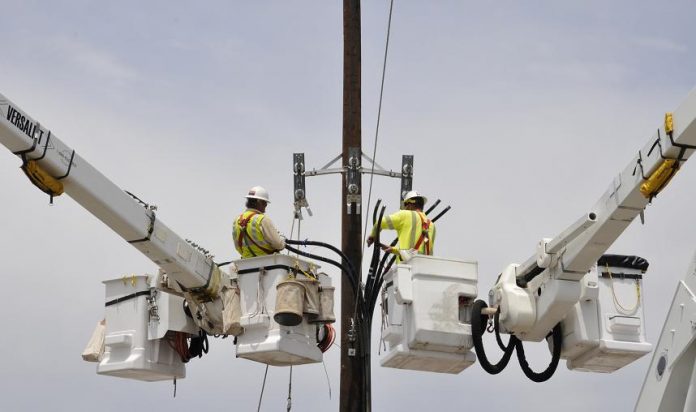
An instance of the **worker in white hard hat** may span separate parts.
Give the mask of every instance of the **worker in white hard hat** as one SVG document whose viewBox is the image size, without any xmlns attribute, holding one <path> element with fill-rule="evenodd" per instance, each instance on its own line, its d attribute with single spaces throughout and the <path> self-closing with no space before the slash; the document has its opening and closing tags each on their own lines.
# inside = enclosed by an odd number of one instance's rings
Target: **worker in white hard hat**
<svg viewBox="0 0 696 412">
<path fill-rule="evenodd" d="M 397 261 L 403 260 L 405 256 L 416 254 L 432 255 L 433 251 L 436 232 L 435 226 L 427 217 L 423 211 L 424 206 L 427 201 L 426 197 L 416 191 L 410 191 L 405 195 L 402 210 L 392 214 L 382 219 L 381 226 L 378 228 L 376 224 L 367 240 L 368 247 L 373 243 L 378 230 L 387 229 L 396 230 L 398 237 L 398 243 L 397 247 L 391 248 L 388 246 L 380 245 L 384 250 L 388 250 L 397 255 Z"/>
<path fill-rule="evenodd" d="M 265 215 L 266 207 L 270 202 L 268 191 L 260 186 L 254 186 L 248 192 L 246 196 L 246 210 L 234 221 L 233 233 L 236 249 L 243 259 L 247 258 L 272 254 L 276 253 L 285 248 L 285 241 L 269 217 Z"/>
</svg>

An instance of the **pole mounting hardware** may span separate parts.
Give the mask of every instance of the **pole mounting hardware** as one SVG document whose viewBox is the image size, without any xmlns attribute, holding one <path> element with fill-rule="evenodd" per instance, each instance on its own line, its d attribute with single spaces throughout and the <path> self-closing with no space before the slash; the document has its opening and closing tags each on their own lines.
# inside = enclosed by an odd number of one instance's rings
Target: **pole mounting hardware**
<svg viewBox="0 0 696 412">
<path fill-rule="evenodd" d="M 301 208 L 304 207 L 311 218 L 312 212 L 306 198 L 305 173 L 305 164 L 304 153 L 293 153 L 294 186 L 293 195 L 294 193 L 294 208 L 295 218 L 302 220 L 302 215 Z"/>
</svg>

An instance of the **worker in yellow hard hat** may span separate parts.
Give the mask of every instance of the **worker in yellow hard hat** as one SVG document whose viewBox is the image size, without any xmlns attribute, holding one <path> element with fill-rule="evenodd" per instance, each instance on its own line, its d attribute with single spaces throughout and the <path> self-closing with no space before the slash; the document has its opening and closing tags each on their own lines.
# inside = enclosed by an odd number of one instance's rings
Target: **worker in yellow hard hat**
<svg viewBox="0 0 696 412">
<path fill-rule="evenodd" d="M 410 191 L 405 195 L 402 210 L 385 217 L 381 223 L 381 227 L 378 228 L 376 224 L 367 240 L 367 245 L 370 246 L 373 242 L 378 230 L 387 229 L 396 230 L 398 237 L 398 247 L 392 248 L 384 245 L 380 245 L 384 250 L 388 250 L 397 255 L 397 261 L 405 260 L 403 258 L 416 253 L 427 255 L 432 255 L 433 251 L 436 232 L 435 226 L 427 217 L 423 211 L 424 206 L 427 202 L 427 198 L 416 191 Z"/>
<path fill-rule="evenodd" d="M 285 248 L 285 241 L 269 217 L 264 214 L 267 206 L 270 202 L 267 190 L 260 186 L 256 186 L 251 188 L 246 196 L 246 210 L 234 221 L 233 233 L 236 249 L 243 259 L 247 258 L 267 255 L 275 253 Z"/>
</svg>

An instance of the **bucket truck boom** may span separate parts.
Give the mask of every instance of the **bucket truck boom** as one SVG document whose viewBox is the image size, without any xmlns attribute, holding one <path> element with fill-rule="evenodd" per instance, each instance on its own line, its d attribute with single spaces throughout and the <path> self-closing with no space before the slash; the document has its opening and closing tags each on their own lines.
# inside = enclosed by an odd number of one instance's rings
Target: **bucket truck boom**
<svg viewBox="0 0 696 412">
<path fill-rule="evenodd" d="M 574 305 L 580 300 L 583 289 L 581 281 L 598 260 L 636 217 L 642 214 L 646 207 L 696 149 L 696 90 L 672 113 L 666 114 L 664 123 L 634 157 L 618 176 L 614 178 L 604 194 L 587 213 L 565 231 L 553 239 L 543 239 L 539 242 L 536 253 L 524 263 L 508 265 L 489 294 L 489 304 L 500 309 L 499 319 L 502 330 L 512 333 L 522 341 L 542 341 L 555 326 L 564 319 Z"/>
<path fill-rule="evenodd" d="M 323 352 L 332 345 L 333 289 L 330 278 L 314 263 L 290 256 L 274 254 L 231 262 L 229 274 L 222 271 L 205 250 L 183 239 L 156 218 L 155 209 L 118 187 L 47 129 L 0 94 L 0 142 L 21 159 L 23 170 L 34 184 L 53 198 L 65 192 L 162 269 L 157 277 L 141 276 L 106 281 L 105 328 L 98 327 L 94 334 L 96 343 L 102 337 L 101 344 L 88 345 L 85 355 L 88 360 L 98 360 L 97 373 L 148 381 L 183 378 L 185 374 L 184 364 L 193 356 L 200 356 L 208 335 L 234 335 L 238 357 L 278 366 L 296 365 L 321 361 Z"/>
<path fill-rule="evenodd" d="M 39 174 L 61 188 L 55 194 L 66 193 L 130 244 L 146 256 L 168 274 L 171 286 L 201 305 L 217 307 L 217 310 L 204 310 L 208 317 L 207 322 L 201 322 L 202 327 L 209 333 L 221 333 L 220 301 L 217 297 L 221 287 L 228 281 L 226 274 L 219 269 L 210 256 L 184 240 L 157 218 L 154 208 L 138 202 L 103 175 L 41 123 L 27 114 L 5 96 L 0 93 L 0 142 L 23 161 L 25 166 L 30 162 L 40 170 Z"/>
</svg>

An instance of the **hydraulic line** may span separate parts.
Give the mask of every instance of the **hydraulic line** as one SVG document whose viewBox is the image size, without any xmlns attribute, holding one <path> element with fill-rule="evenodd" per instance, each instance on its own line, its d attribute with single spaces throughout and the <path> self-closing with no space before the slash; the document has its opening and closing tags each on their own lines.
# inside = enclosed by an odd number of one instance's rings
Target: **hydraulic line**
<svg viewBox="0 0 696 412">
<path fill-rule="evenodd" d="M 505 349 L 502 357 L 497 363 L 493 364 L 487 358 L 483 345 L 482 338 L 487 322 L 487 316 L 482 314 L 482 309 L 486 308 L 487 304 L 482 300 L 476 300 L 472 308 L 472 317 L 471 322 L 472 338 L 477 357 L 483 369 L 490 374 L 497 374 L 503 371 L 508 363 L 519 341 L 514 335 L 511 335 L 507 346 L 502 345 L 499 335 L 499 327 L 498 322 L 495 322 L 496 336 L 499 345 Z"/>
<path fill-rule="evenodd" d="M 522 341 L 517 341 L 516 345 L 518 361 L 525 375 L 531 380 L 538 383 L 544 382 L 551 378 L 555 372 L 560 359 L 562 343 L 562 334 L 561 325 L 559 322 L 553 329 L 551 333 L 553 345 L 552 354 L 552 359 L 548 367 L 544 371 L 539 373 L 535 372 L 530 368 L 525 355 Z"/>
</svg>

